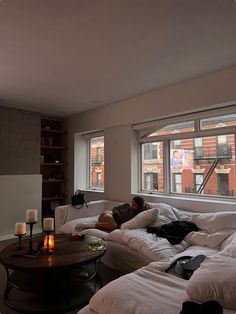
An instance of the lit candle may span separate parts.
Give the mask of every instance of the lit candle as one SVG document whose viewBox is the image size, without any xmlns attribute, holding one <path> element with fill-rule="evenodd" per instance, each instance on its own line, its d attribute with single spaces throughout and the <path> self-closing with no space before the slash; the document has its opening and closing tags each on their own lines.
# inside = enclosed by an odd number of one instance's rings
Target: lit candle
<svg viewBox="0 0 236 314">
<path fill-rule="evenodd" d="M 53 231 L 54 229 L 54 218 L 44 218 L 43 221 L 43 231 Z"/>
<path fill-rule="evenodd" d="M 26 234 L 26 223 L 24 222 L 19 222 L 15 224 L 15 235 L 22 235 Z"/>
<path fill-rule="evenodd" d="M 26 222 L 29 223 L 33 223 L 37 222 L 37 209 L 29 209 L 27 210 L 26 211 Z"/>
<path fill-rule="evenodd" d="M 44 239 L 44 250 L 47 251 L 45 250 L 53 251 L 55 247 L 55 244 L 54 235 L 48 235 L 50 236 L 45 236 Z"/>
</svg>

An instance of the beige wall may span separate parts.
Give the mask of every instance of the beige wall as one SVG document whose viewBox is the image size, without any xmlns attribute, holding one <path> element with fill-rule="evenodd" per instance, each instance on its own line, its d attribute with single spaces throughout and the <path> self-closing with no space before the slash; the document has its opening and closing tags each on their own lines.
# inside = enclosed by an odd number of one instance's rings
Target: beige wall
<svg viewBox="0 0 236 314">
<path fill-rule="evenodd" d="M 1 215 L 0 222 L 0 240 L 14 236 L 14 231 L 15 223 L 18 222 L 25 221 L 25 215 L 26 209 L 33 208 L 38 208 L 38 219 L 39 223 L 35 225 L 34 230 L 36 231 L 41 229 L 41 200 L 42 182 L 41 175 L 2 175 L 0 178 L 0 211 Z"/>
<path fill-rule="evenodd" d="M 203 77 L 188 81 L 156 91 L 118 103 L 82 113 L 76 116 L 68 118 L 68 176 L 69 180 L 68 185 L 68 195 L 73 194 L 74 184 L 74 163 L 78 162 L 74 158 L 74 133 L 104 129 L 105 133 L 105 193 L 89 193 L 89 199 L 98 198 L 103 198 L 117 200 L 126 200 L 130 199 L 132 193 L 137 192 L 137 157 L 135 151 L 135 144 L 136 140 L 134 131 L 132 129 L 132 124 L 142 122 L 186 112 L 191 112 L 203 109 L 216 107 L 225 103 L 232 103 L 236 101 L 236 67 L 232 67 Z"/>
<path fill-rule="evenodd" d="M 41 223 L 41 211 L 42 179 L 40 174 L 40 115 L 32 112 L 10 108 L 0 107 L 0 240 L 14 236 L 14 230 L 15 222 L 21 221 L 25 221 L 25 210 L 31 208 L 38 208 L 38 218 Z M 34 229 L 40 229 L 41 226 L 40 222 Z"/>
</svg>

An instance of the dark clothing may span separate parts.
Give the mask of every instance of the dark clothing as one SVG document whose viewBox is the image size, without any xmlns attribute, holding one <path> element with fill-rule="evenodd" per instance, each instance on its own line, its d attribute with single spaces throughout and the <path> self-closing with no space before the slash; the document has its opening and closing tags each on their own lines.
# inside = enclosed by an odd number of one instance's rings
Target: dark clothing
<svg viewBox="0 0 236 314">
<path fill-rule="evenodd" d="M 118 228 L 120 228 L 120 225 L 128 221 L 136 216 L 136 215 L 145 210 L 148 209 L 145 205 L 141 210 L 135 210 L 130 207 L 130 204 L 126 203 L 119 206 L 113 208 L 112 211 L 113 217 L 115 221 L 117 224 Z"/>
<path fill-rule="evenodd" d="M 181 310 L 180 314 L 218 314 L 223 314 L 223 309 L 219 302 L 215 301 L 208 301 L 202 304 L 199 304 L 195 302 L 191 301 L 185 301 L 182 306 L 182 310 Z"/>
<path fill-rule="evenodd" d="M 166 224 L 163 225 L 159 227 L 148 227 L 147 230 L 148 233 L 153 233 L 160 237 L 166 238 L 172 245 L 175 245 L 181 243 L 181 242 L 187 234 L 193 231 L 198 231 L 199 229 L 194 223 L 186 221 L 173 221 L 173 222 Z"/>
</svg>

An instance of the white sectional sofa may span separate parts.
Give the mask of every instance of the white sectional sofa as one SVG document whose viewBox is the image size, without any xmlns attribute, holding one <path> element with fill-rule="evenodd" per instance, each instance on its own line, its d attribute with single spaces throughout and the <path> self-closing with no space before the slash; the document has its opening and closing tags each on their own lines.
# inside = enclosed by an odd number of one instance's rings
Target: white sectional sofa
<svg viewBox="0 0 236 314">
<path fill-rule="evenodd" d="M 224 314 L 232 314 L 236 312 L 236 213 L 211 213 L 199 214 L 183 211 L 179 211 L 165 204 L 151 203 L 152 209 L 129 222 L 109 234 L 95 229 L 82 230 L 86 234 L 93 234 L 106 240 L 107 246 L 107 251 L 102 261 L 109 266 L 127 274 L 110 283 L 97 292 L 90 301 L 89 305 L 79 312 L 79 314 L 163 314 L 179 314 L 183 301 L 191 299 L 188 293 L 188 281 L 165 272 L 169 265 L 180 256 L 194 256 L 202 254 L 208 258 L 203 263 L 203 272 L 209 260 L 211 268 L 206 273 L 211 275 L 211 270 L 214 265 L 214 259 L 224 258 L 219 264 L 222 278 L 217 278 L 217 265 L 213 272 L 218 281 L 212 284 L 214 294 L 217 290 L 216 286 L 223 282 L 229 290 L 219 287 L 219 295 L 215 295 L 224 303 Z M 110 209 L 120 204 L 119 202 L 103 201 L 89 202 L 89 208 L 84 207 L 78 210 L 70 206 L 58 207 L 56 211 L 56 231 L 69 233 L 76 232 L 76 226 L 82 222 L 96 221 L 99 214 L 106 209 Z M 158 207 L 158 218 L 154 222 L 169 220 L 191 220 L 197 224 L 201 230 L 197 232 L 190 233 L 179 245 L 171 246 L 166 239 L 158 238 L 154 235 L 147 234 L 143 221 L 155 213 Z M 224 275 L 224 269 L 229 269 L 232 273 Z M 212 277 L 203 286 L 203 291 Z M 205 297 L 210 290 L 210 288 L 204 292 Z M 233 283 L 228 283 L 233 277 Z M 227 291 L 226 297 L 223 290 Z M 190 291 L 196 291 L 191 287 Z"/>
</svg>

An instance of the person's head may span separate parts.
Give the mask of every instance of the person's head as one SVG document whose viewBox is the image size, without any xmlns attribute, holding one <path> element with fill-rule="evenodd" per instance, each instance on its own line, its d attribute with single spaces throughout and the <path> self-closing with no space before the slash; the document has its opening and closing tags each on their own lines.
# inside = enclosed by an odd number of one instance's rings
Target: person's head
<svg viewBox="0 0 236 314">
<path fill-rule="evenodd" d="M 142 210 L 144 206 L 145 201 L 144 200 L 142 197 L 138 196 L 137 196 L 132 199 L 131 208 L 135 210 Z"/>
<path fill-rule="evenodd" d="M 175 158 L 179 157 L 178 156 L 178 151 L 174 150 L 173 153 L 172 157 L 173 156 Z"/>
</svg>

